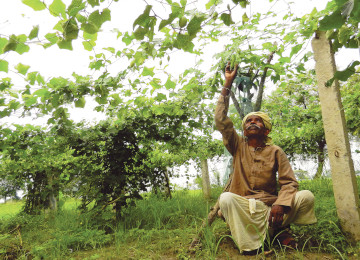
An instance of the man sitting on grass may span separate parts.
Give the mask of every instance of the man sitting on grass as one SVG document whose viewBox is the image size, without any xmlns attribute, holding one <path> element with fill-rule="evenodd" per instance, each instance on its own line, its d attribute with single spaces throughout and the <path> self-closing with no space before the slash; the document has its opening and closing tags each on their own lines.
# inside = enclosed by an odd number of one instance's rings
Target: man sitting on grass
<svg viewBox="0 0 360 260">
<path fill-rule="evenodd" d="M 230 228 L 231 233 L 240 251 L 246 254 L 256 254 L 261 248 L 267 232 L 280 243 L 285 246 L 296 248 L 296 242 L 287 231 L 290 223 L 299 224 L 311 224 L 317 221 L 314 212 L 314 197 L 312 193 L 306 190 L 298 191 L 298 183 L 285 153 L 280 147 L 272 144 L 268 136 L 272 127 L 269 116 L 262 112 L 253 112 L 245 116 L 242 122 L 244 137 L 238 135 L 234 129 L 232 121 L 227 115 L 229 104 L 229 95 L 232 84 L 237 72 L 238 65 L 232 70 L 228 64 L 225 70 L 225 83 L 218 101 L 215 113 L 215 120 L 217 128 L 222 134 L 225 147 L 232 154 L 234 172 L 229 191 L 221 194 L 219 201 L 220 207 L 219 216 L 224 218 Z M 280 189 L 277 190 L 277 183 Z"/>
</svg>

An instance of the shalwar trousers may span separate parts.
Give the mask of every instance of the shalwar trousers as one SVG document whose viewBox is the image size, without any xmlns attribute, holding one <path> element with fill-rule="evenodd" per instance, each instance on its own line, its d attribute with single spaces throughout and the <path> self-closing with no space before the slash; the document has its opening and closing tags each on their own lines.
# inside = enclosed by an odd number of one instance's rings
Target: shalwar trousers
<svg viewBox="0 0 360 260">
<path fill-rule="evenodd" d="M 229 192 L 221 193 L 219 200 L 220 208 L 226 222 L 229 226 L 232 236 L 238 247 L 240 252 L 256 250 L 262 246 L 262 244 L 266 237 L 268 230 L 268 219 L 272 208 L 259 200 L 245 198 L 236 194 Z M 300 225 L 316 223 L 317 220 L 315 216 L 314 207 L 314 196 L 311 191 L 305 190 L 297 192 L 294 198 L 292 209 L 289 213 L 284 215 L 282 226 L 286 226 L 291 223 Z"/>
</svg>

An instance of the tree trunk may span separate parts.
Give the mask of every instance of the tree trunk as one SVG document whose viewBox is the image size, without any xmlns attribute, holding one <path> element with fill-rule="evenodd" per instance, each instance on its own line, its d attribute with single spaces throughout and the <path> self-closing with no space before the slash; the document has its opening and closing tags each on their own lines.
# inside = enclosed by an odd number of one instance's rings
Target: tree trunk
<svg viewBox="0 0 360 260">
<path fill-rule="evenodd" d="M 47 200 L 48 200 L 46 204 L 47 204 L 47 207 L 45 208 L 45 212 L 49 213 L 50 212 L 54 212 L 57 210 L 58 206 L 58 201 L 59 191 L 57 187 L 57 184 L 53 175 L 49 175 L 51 176 L 48 176 L 48 193 Z"/>
<path fill-rule="evenodd" d="M 342 230 L 346 235 L 349 240 L 355 243 L 360 240 L 360 218 L 359 197 L 353 162 L 351 156 L 350 146 L 345 121 L 344 111 L 342 106 L 338 80 L 334 80 L 331 86 L 327 86 L 327 82 L 334 77 L 336 70 L 334 55 L 331 48 L 331 43 L 326 37 L 326 32 L 318 31 L 312 41 L 312 46 L 316 63 L 315 67 L 318 84 L 318 88 L 324 125 L 325 137 L 327 145 L 330 162 L 334 194 L 337 212 Z"/>
<path fill-rule="evenodd" d="M 319 142 L 318 143 L 318 155 L 317 157 L 318 165 L 316 173 L 314 177 L 314 179 L 317 179 L 321 177 L 322 175 L 325 159 L 325 155 L 324 151 L 325 145 L 326 143 L 324 139 L 323 141 Z"/>
<path fill-rule="evenodd" d="M 204 196 L 206 199 L 210 199 L 211 195 L 211 189 L 210 184 L 209 173 L 207 159 L 203 159 L 205 160 L 201 160 L 201 164 L 202 180 L 202 188 Z"/>
<path fill-rule="evenodd" d="M 165 194 L 166 198 L 170 198 L 170 199 L 172 198 L 170 184 L 169 173 L 169 169 L 170 168 L 166 167 L 166 170 L 164 174 L 165 174 Z"/>
<path fill-rule="evenodd" d="M 256 112 L 260 110 L 261 108 L 263 96 L 265 80 L 267 76 L 268 67 L 265 67 L 261 79 L 259 86 L 259 88 L 257 98 L 254 107 L 254 111 Z M 275 52 L 273 50 L 269 56 L 267 62 L 267 64 L 270 64 L 273 58 Z"/>
</svg>

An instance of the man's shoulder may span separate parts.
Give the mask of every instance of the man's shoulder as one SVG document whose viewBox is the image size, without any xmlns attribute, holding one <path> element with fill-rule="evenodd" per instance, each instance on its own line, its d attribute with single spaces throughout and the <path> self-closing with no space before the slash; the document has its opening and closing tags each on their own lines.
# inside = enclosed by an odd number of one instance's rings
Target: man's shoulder
<svg viewBox="0 0 360 260">
<path fill-rule="evenodd" d="M 283 149 L 280 147 L 274 144 L 269 144 L 271 145 L 267 145 L 268 149 L 273 152 L 279 152 L 284 153 Z"/>
</svg>

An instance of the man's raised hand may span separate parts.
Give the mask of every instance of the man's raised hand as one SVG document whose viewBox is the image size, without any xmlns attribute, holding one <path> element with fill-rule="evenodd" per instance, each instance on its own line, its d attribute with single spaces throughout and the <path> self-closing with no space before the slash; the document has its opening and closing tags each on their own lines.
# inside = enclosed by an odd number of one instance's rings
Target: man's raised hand
<svg viewBox="0 0 360 260">
<path fill-rule="evenodd" d="M 238 67 L 238 65 L 237 63 L 233 69 L 231 69 L 231 67 L 230 63 L 229 61 L 225 69 L 225 87 L 231 87 L 232 84 L 236 76 Z"/>
</svg>

